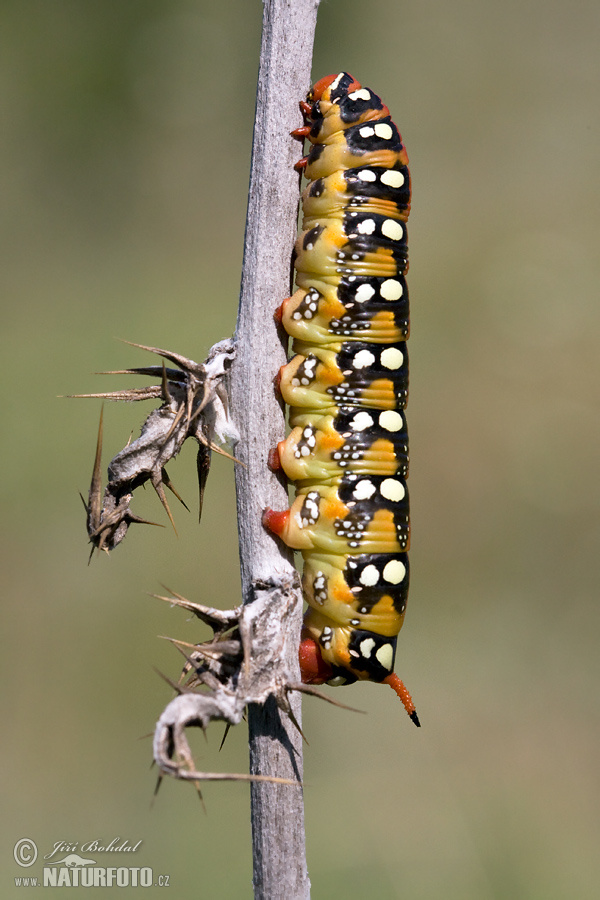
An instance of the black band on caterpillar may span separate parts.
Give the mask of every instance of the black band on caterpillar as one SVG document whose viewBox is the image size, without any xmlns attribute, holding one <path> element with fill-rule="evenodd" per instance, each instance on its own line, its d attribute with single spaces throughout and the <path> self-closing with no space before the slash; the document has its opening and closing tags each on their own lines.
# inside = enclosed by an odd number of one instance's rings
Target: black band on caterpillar
<svg viewBox="0 0 600 900">
<path fill-rule="evenodd" d="M 406 223 L 410 207 L 410 179 L 407 156 L 399 133 L 381 99 L 344 72 L 318 81 L 300 106 L 306 124 L 293 135 L 311 141 L 310 153 L 295 166 L 310 180 L 302 195 L 304 220 L 295 248 L 296 293 L 282 304 L 279 318 L 293 341 L 294 358 L 280 371 L 280 394 L 290 406 L 291 433 L 271 457 L 296 484 L 297 496 L 289 511 L 266 510 L 262 521 L 290 547 L 301 550 L 305 561 L 303 583 L 307 606 L 300 655 L 303 682 L 339 684 L 368 680 L 387 683 L 398 693 L 414 723 L 419 723 L 410 695 L 393 670 L 397 635 L 403 623 L 408 589 L 409 507 L 405 479 L 408 473 L 408 441 L 404 411 L 408 394 L 408 359 L 405 342 L 409 334 L 408 292 L 404 276 L 408 268 Z"/>
</svg>

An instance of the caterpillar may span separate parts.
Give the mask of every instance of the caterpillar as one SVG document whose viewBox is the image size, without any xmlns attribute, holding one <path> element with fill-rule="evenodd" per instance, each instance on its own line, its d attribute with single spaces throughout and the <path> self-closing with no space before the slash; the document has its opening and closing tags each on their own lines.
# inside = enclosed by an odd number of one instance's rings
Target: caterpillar
<svg viewBox="0 0 600 900">
<path fill-rule="evenodd" d="M 292 340 L 293 359 L 279 371 L 279 392 L 289 407 L 290 434 L 268 456 L 271 469 L 281 469 L 296 486 L 296 499 L 287 511 L 264 510 L 262 523 L 290 547 L 301 551 L 304 559 L 303 590 L 307 604 L 300 648 L 300 664 L 303 683 L 349 684 L 363 679 L 389 684 L 398 695 L 416 726 L 420 723 L 408 691 L 393 670 L 397 637 L 404 620 L 409 580 L 408 552 L 410 539 L 409 506 L 406 479 L 408 472 L 408 439 L 404 412 L 408 393 L 408 364 L 409 308 L 405 274 L 408 268 L 406 223 L 410 207 L 411 188 L 407 154 L 398 131 L 381 99 L 345 72 L 317 80 L 300 106 L 305 124 L 291 134 L 312 144 L 311 151 L 294 166 L 310 181 L 302 194 L 303 224 L 294 249 L 297 291 L 281 305 L 276 317 Z"/>
</svg>

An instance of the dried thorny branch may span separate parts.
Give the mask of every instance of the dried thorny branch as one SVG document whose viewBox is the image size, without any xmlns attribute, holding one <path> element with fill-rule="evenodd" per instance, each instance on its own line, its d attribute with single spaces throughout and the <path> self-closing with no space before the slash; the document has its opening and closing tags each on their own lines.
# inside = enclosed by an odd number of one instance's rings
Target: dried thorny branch
<svg viewBox="0 0 600 900">
<path fill-rule="evenodd" d="M 289 642 L 293 642 L 295 652 L 297 636 L 291 622 L 296 614 L 298 580 L 297 576 L 291 579 L 275 579 L 256 588 L 253 602 L 230 610 L 219 610 L 190 602 L 174 592 L 169 597 L 156 595 L 160 599 L 191 611 L 213 630 L 213 638 L 203 644 L 191 645 L 174 640 L 186 659 L 181 682 L 174 686 L 180 694 L 168 704 L 157 724 L 154 740 L 154 757 L 162 772 L 190 781 L 221 780 L 270 781 L 283 784 L 300 784 L 300 773 L 296 771 L 296 779 L 244 774 L 203 772 L 196 770 L 185 732 L 186 727 L 196 726 L 206 730 L 211 720 L 219 719 L 230 725 L 240 724 L 248 704 L 262 704 L 274 697 L 275 705 L 295 721 L 288 697 L 289 692 L 305 687 L 295 683 L 284 666 Z M 282 619 L 282 627 L 273 641 L 273 632 L 268 623 L 274 612 Z"/>
<path fill-rule="evenodd" d="M 303 738 L 301 728 L 290 702 L 290 692 L 301 691 L 326 698 L 314 688 L 301 684 L 289 666 L 290 657 L 296 663 L 299 640 L 299 578 L 294 569 L 266 580 L 256 578 L 246 603 L 226 611 L 191 602 L 173 591 L 161 599 L 188 610 L 213 630 L 213 638 L 197 645 L 169 638 L 186 659 L 179 684 L 166 679 L 179 694 L 162 713 L 156 728 L 154 745 L 155 759 L 161 771 L 186 780 L 236 780 L 301 785 L 301 767 L 293 762 L 299 755 L 282 727 L 283 742 L 292 761 L 290 775 L 197 772 L 185 732 L 186 727 L 197 726 L 205 730 L 212 719 L 224 720 L 228 727 L 239 723 L 250 706 L 271 703 L 276 717 L 283 711 Z M 111 460 L 108 469 L 108 484 L 101 492 L 102 413 L 88 501 L 85 505 L 88 533 L 94 548 L 108 552 L 122 541 L 131 522 L 147 522 L 132 512 L 130 506 L 134 490 L 150 480 L 171 519 L 164 488 L 176 494 L 164 466 L 178 454 L 187 437 L 197 440 L 201 505 L 212 449 L 234 459 L 214 442 L 239 439 L 237 429 L 230 417 L 227 390 L 224 377 L 235 357 L 234 341 L 225 339 L 212 347 L 206 362 L 199 364 L 176 353 L 138 344 L 130 345 L 158 354 L 178 368 L 154 365 L 101 373 L 160 377 L 160 383 L 141 388 L 72 396 L 120 401 L 161 400 L 162 404 L 148 415 L 137 440 L 131 442 Z"/>
<path fill-rule="evenodd" d="M 157 524 L 136 516 L 130 509 L 133 491 L 150 481 L 175 528 L 165 493 L 165 486 L 182 502 L 165 469 L 166 464 L 179 453 L 186 439 L 193 438 L 198 442 L 197 462 L 201 512 L 204 489 L 209 470 L 212 450 L 233 458 L 215 443 L 215 437 L 221 441 L 238 439 L 238 433 L 229 416 L 227 396 L 223 380 L 235 357 L 234 340 L 226 339 L 214 345 L 204 363 L 199 364 L 174 352 L 132 343 L 136 347 L 154 353 L 175 364 L 176 368 L 155 365 L 125 369 L 98 374 L 135 374 L 160 378 L 160 383 L 141 388 L 70 396 L 120 401 L 161 399 L 162 405 L 151 412 L 144 423 L 139 438 L 130 442 L 111 461 L 108 468 L 108 481 L 103 495 L 101 483 L 102 419 L 101 415 L 94 465 L 86 510 L 88 534 L 94 549 L 109 551 L 121 543 L 131 523 Z"/>
</svg>

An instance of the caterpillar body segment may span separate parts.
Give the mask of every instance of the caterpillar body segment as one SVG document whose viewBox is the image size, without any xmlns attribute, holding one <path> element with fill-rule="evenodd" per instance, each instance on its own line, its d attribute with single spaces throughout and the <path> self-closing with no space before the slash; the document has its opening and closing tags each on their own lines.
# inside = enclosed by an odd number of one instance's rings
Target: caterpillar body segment
<svg viewBox="0 0 600 900">
<path fill-rule="evenodd" d="M 308 604 L 299 652 L 303 682 L 339 684 L 368 680 L 389 684 L 401 699 L 414 722 L 419 724 L 409 693 L 393 671 L 397 636 L 404 621 L 409 579 L 408 551 L 410 540 L 407 431 L 404 411 L 408 396 L 408 357 L 406 347 L 409 332 L 407 228 L 410 200 L 408 158 L 399 133 L 383 101 L 345 72 L 319 80 L 300 104 L 305 123 L 293 136 L 310 141 L 310 152 L 295 166 L 310 182 L 302 193 L 303 225 L 295 246 L 296 292 L 283 303 L 277 316 L 292 339 L 293 358 L 282 368 L 278 381 L 281 395 L 290 408 L 291 434 L 269 455 L 272 468 L 281 468 L 296 485 L 296 498 L 288 511 L 264 510 L 263 524 L 304 557 L 303 590 Z"/>
</svg>

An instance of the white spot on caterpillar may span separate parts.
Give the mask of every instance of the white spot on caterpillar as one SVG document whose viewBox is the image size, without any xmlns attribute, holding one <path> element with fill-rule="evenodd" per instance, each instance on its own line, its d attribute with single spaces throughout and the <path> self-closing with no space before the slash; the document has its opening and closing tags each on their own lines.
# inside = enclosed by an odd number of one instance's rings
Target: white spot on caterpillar
<svg viewBox="0 0 600 900">
<path fill-rule="evenodd" d="M 330 85 L 330 89 L 331 91 L 335 90 L 338 86 L 340 81 L 344 74 L 344 72 L 340 72 L 338 75 Z"/>
<path fill-rule="evenodd" d="M 374 288 L 368 284 L 361 284 L 358 288 L 355 293 L 355 298 L 356 302 L 361 303 L 367 302 L 374 296 L 375 292 Z"/>
<path fill-rule="evenodd" d="M 362 369 L 371 366 L 375 361 L 375 356 L 371 351 L 364 349 L 358 352 L 354 357 L 353 364 L 354 369 Z"/>
<path fill-rule="evenodd" d="M 381 226 L 381 230 L 383 235 L 391 240 L 396 241 L 401 241 L 404 233 L 401 224 L 393 219 L 386 219 Z"/>
<path fill-rule="evenodd" d="M 350 426 L 354 431 L 363 431 L 372 427 L 374 423 L 372 416 L 368 412 L 362 411 L 356 414 L 351 421 Z"/>
<path fill-rule="evenodd" d="M 395 279 L 388 279 L 382 283 L 380 287 L 380 294 L 385 300 L 392 301 L 399 300 L 403 293 L 402 283 Z"/>
<path fill-rule="evenodd" d="M 357 500 L 361 500 L 370 499 L 376 491 L 375 485 L 368 479 L 361 479 L 355 487 L 351 495 Z"/>
<path fill-rule="evenodd" d="M 359 130 L 359 134 L 364 138 L 368 138 L 374 136 L 375 132 L 372 126 L 364 126 Z"/>
<path fill-rule="evenodd" d="M 385 566 L 383 570 L 383 576 L 384 580 L 391 584 L 398 584 L 404 580 L 406 573 L 406 566 L 399 560 L 390 560 Z"/>
<path fill-rule="evenodd" d="M 371 93 L 366 89 L 362 88 L 353 92 L 348 95 L 351 100 L 357 100 L 361 99 L 367 101 L 371 100 Z"/>
<path fill-rule="evenodd" d="M 362 233 L 360 234 L 370 235 L 374 233 L 376 226 L 374 219 L 366 219 L 357 225 L 357 232 Z"/>
<path fill-rule="evenodd" d="M 402 416 L 397 412 L 393 410 L 386 410 L 381 413 L 379 417 L 379 423 L 386 431 L 395 432 L 401 430 L 403 423 Z"/>
<path fill-rule="evenodd" d="M 394 347 L 389 347 L 382 351 L 380 358 L 382 364 L 386 369 L 395 370 L 401 368 L 405 357 L 401 351 Z"/>
<path fill-rule="evenodd" d="M 368 182 L 372 182 L 376 181 L 376 174 L 372 170 L 368 169 L 363 169 L 358 173 L 358 177 L 361 181 Z"/>
<path fill-rule="evenodd" d="M 391 670 L 393 661 L 393 649 L 391 644 L 388 643 L 383 645 L 376 651 L 375 655 L 380 664 L 387 670 Z"/>
<path fill-rule="evenodd" d="M 359 648 L 362 656 L 367 659 L 370 658 L 372 652 L 375 646 L 375 640 L 372 638 L 367 638 L 360 642 Z"/>
<path fill-rule="evenodd" d="M 390 140 L 393 136 L 393 130 L 388 123 L 377 123 L 374 128 L 375 134 L 384 140 Z"/>
<path fill-rule="evenodd" d="M 324 649 L 330 649 L 331 647 L 331 640 L 329 639 L 330 635 L 325 636 L 325 632 L 324 632 L 320 640 L 321 643 Z"/>
<path fill-rule="evenodd" d="M 403 173 L 395 170 L 387 170 L 381 174 L 380 180 L 384 184 L 392 188 L 400 188 L 404 183 L 405 179 Z"/>
<path fill-rule="evenodd" d="M 380 484 L 380 492 L 382 496 L 394 502 L 399 502 L 405 497 L 406 491 L 402 482 L 392 478 L 387 478 Z"/>
<path fill-rule="evenodd" d="M 368 587 L 373 586 L 378 582 L 380 573 L 377 567 L 373 564 L 368 564 L 363 570 L 359 578 L 361 584 Z"/>
</svg>

